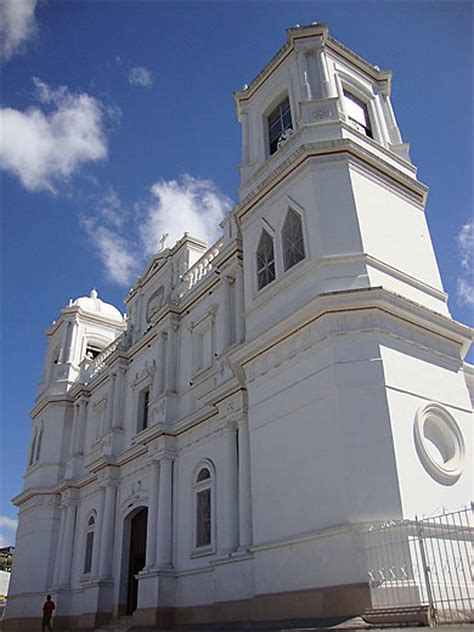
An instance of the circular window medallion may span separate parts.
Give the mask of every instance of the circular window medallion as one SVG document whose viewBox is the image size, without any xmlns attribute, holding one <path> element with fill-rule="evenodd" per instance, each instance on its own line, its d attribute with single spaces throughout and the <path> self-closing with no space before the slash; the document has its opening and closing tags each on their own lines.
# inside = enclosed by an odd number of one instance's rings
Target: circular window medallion
<svg viewBox="0 0 474 632">
<path fill-rule="evenodd" d="M 464 457 L 464 443 L 462 433 L 454 418 L 446 408 L 438 404 L 432 403 L 422 406 L 416 413 L 414 428 L 415 443 L 418 455 L 427 472 L 437 481 L 444 484 L 453 484 L 459 477 L 463 471 Z"/>
</svg>

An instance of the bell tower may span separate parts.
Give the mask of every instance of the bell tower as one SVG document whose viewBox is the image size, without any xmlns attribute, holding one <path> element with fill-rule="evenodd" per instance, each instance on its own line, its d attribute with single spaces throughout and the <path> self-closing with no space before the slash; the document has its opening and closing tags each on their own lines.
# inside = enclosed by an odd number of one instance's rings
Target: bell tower
<svg viewBox="0 0 474 632">
<path fill-rule="evenodd" d="M 306 245 L 306 268 L 312 267 L 310 287 L 304 290 L 316 294 L 366 288 L 383 287 L 440 314 L 448 315 L 447 296 L 443 290 L 424 212 L 428 188 L 416 178 L 416 169 L 409 157 L 409 146 L 402 140 L 390 101 L 392 73 L 370 64 L 331 37 L 325 23 L 288 29 L 287 42 L 252 82 L 234 95 L 242 131 L 242 147 L 240 201 L 237 212 L 243 230 L 245 258 L 253 263 L 263 229 L 272 239 L 275 252 L 275 280 L 289 278 L 285 269 L 279 269 L 282 227 L 289 208 L 300 214 Z M 271 283 L 265 291 L 256 285 L 249 265 L 246 278 L 247 306 L 258 306 L 261 297 L 271 295 Z M 247 326 L 257 334 L 260 330 L 254 316 L 248 319 Z M 291 310 L 298 304 L 297 290 L 292 281 Z M 299 275 L 296 286 L 304 281 Z"/>
<path fill-rule="evenodd" d="M 66 393 L 79 376 L 80 364 L 85 359 L 92 360 L 119 335 L 125 328 L 124 318 L 114 306 L 106 303 L 99 299 L 97 291 L 93 289 L 88 297 L 82 297 L 70 302 L 68 306 L 61 309 L 60 318 L 55 321 L 47 332 L 48 342 L 46 357 L 41 381 L 38 391 L 38 399 L 47 394 L 55 394 Z"/>
<path fill-rule="evenodd" d="M 76 299 L 60 310 L 60 316 L 47 331 L 47 349 L 42 378 L 38 388 L 38 393 L 32 413 L 32 433 L 29 457 L 25 483 L 25 487 L 56 483 L 64 477 L 66 461 L 71 450 L 74 411 L 72 403 L 69 399 L 68 392 L 81 378 L 81 366 L 92 361 L 125 330 L 126 324 L 119 310 L 98 298 L 97 290 L 93 289 L 88 296 Z"/>
<path fill-rule="evenodd" d="M 246 345 L 235 355 L 248 381 L 249 411 L 253 462 L 259 464 L 253 475 L 255 542 L 260 536 L 268 541 L 291 536 L 291 524 L 267 523 L 283 489 L 289 515 L 305 515 L 307 522 L 299 525 L 302 532 L 343 523 L 427 513 L 442 505 L 456 508 L 470 500 L 470 404 L 462 364 L 470 343 L 470 329 L 451 320 L 425 216 L 427 187 L 419 181 L 390 102 L 392 74 L 369 63 L 330 36 L 325 23 L 288 29 L 286 42 L 252 82 L 234 95 L 242 136 L 239 201 L 232 214 L 241 231 L 244 256 L 245 313 Z M 298 488 L 312 490 L 304 496 L 288 488 L 288 472 L 298 472 Z M 331 499 L 316 483 L 331 475 Z M 275 495 L 265 487 L 265 476 L 272 478 Z"/>
</svg>

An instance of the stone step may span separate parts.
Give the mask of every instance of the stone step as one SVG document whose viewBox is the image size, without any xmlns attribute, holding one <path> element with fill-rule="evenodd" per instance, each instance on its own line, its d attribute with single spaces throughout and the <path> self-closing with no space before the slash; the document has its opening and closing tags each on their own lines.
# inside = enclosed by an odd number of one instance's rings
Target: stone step
<svg viewBox="0 0 474 632">
<path fill-rule="evenodd" d="M 118 620 L 105 624 L 94 630 L 94 632 L 128 632 L 133 626 L 133 621 L 132 617 L 120 617 Z"/>
</svg>

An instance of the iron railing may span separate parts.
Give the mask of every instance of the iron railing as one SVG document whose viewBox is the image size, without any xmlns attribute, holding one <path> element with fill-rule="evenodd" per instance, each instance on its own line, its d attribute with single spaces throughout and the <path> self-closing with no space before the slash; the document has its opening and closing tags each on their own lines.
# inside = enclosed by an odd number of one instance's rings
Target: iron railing
<svg viewBox="0 0 474 632">
<path fill-rule="evenodd" d="M 472 558 L 474 542 L 472 507 L 425 518 L 410 520 L 391 520 L 371 525 L 365 533 L 365 549 L 373 610 L 397 612 L 407 608 L 426 607 L 433 622 L 461 622 L 474 621 L 474 592 Z"/>
</svg>

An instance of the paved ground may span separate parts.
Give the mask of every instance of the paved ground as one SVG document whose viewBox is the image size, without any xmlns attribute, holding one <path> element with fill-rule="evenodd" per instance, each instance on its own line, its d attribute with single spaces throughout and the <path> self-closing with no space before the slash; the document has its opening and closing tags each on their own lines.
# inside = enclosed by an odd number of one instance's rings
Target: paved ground
<svg viewBox="0 0 474 632">
<path fill-rule="evenodd" d="M 422 626 L 406 626 L 374 627 L 368 626 L 361 621 L 362 625 L 358 626 L 355 620 L 351 626 L 345 624 L 332 627 L 315 627 L 293 628 L 271 628 L 253 627 L 237 628 L 233 627 L 211 628 L 207 628 L 203 627 L 199 628 L 199 632 L 337 632 L 340 630 L 363 630 L 373 632 L 422 632 L 424 631 L 429 632 L 430 628 Z M 474 625 L 470 624 L 450 624 L 448 625 L 440 625 L 433 628 L 433 632 L 474 632 Z M 130 632 L 197 632 L 196 628 L 183 628 L 166 630 L 162 628 L 145 627 L 139 628 L 131 628 Z M 106 628 L 107 632 L 113 632 L 113 628 Z M 58 629 L 53 632 L 61 632 Z M 121 632 L 121 628 L 116 629 Z"/>
<path fill-rule="evenodd" d="M 347 632 L 351 631 L 368 632 L 428 632 L 432 629 L 427 626 L 399 625 L 382 626 L 378 627 L 369 625 L 362 618 L 356 618 L 344 622 L 338 625 L 314 627 L 309 626 L 303 627 L 276 627 L 268 628 L 260 626 L 251 627 L 251 623 L 243 627 L 236 627 L 208 628 L 202 627 L 198 628 L 187 628 L 168 630 L 154 628 L 143 629 L 143 632 Z M 474 625 L 469 623 L 465 624 L 454 624 L 449 624 L 437 625 L 432 628 L 434 632 L 474 632 Z M 129 632 L 140 632 L 138 628 Z"/>
<path fill-rule="evenodd" d="M 238 628 L 234 627 L 211 628 L 201 627 L 197 630 L 196 628 L 183 628 L 166 630 L 162 628 L 150 627 L 132 627 L 129 632 L 340 632 L 354 630 L 377 632 L 429 632 L 430 628 L 419 626 L 408 626 L 404 625 L 385 627 L 374 627 L 367 625 L 362 619 L 352 619 L 336 626 L 328 627 L 273 628 L 253 627 Z M 433 627 L 433 632 L 474 632 L 474 624 L 445 624 Z M 114 632 L 114 628 L 110 625 L 97 629 L 97 632 Z M 67 632 L 55 626 L 53 632 Z M 116 627 L 117 632 L 123 632 L 124 627 Z M 2 628 L 0 621 L 0 632 Z M 30 632 L 36 632 L 35 629 Z M 75 632 L 82 632 L 78 630 Z"/>
</svg>

